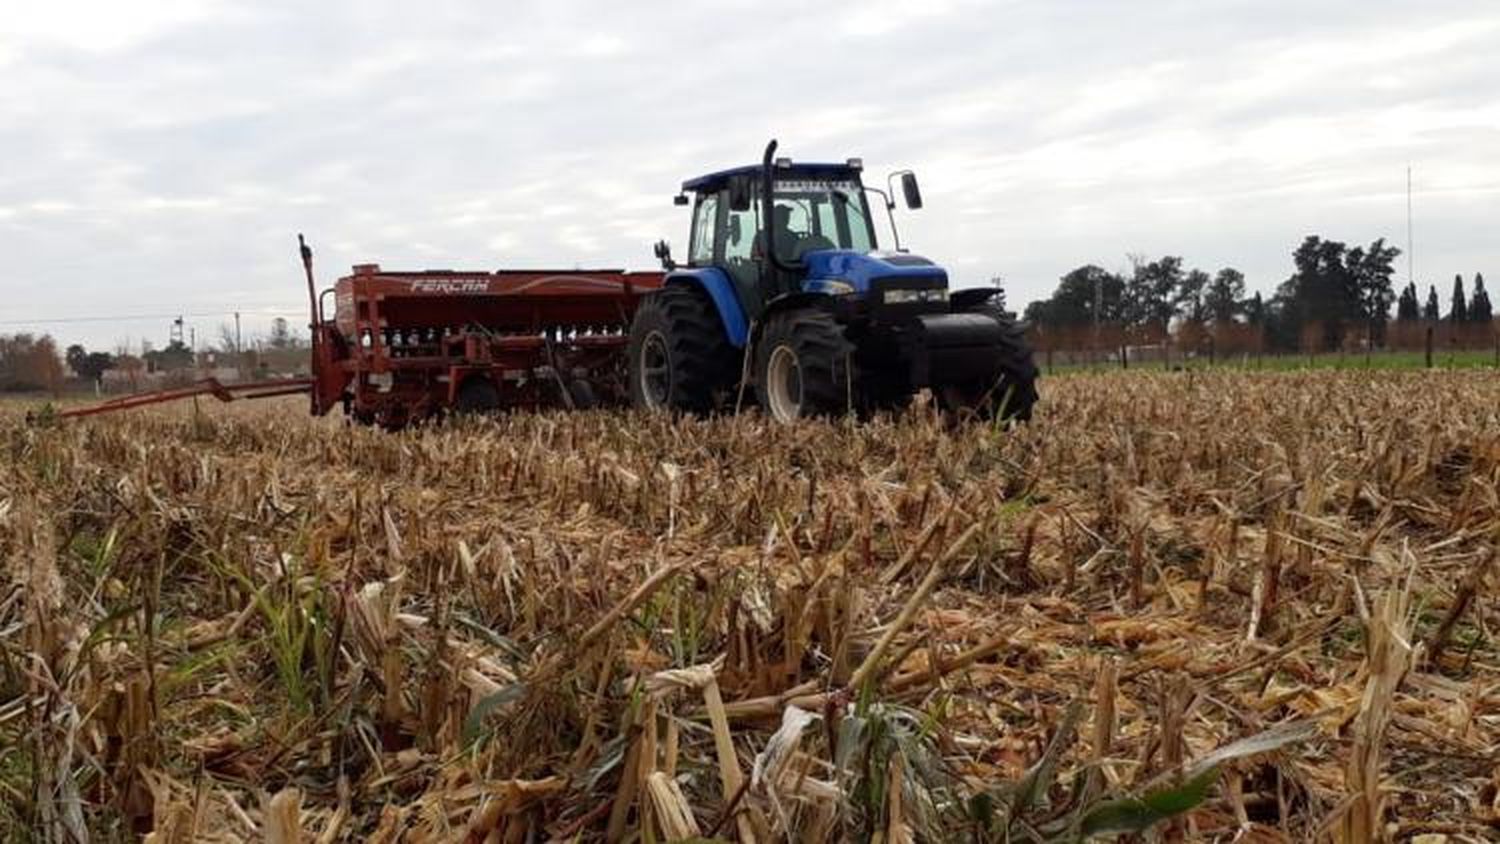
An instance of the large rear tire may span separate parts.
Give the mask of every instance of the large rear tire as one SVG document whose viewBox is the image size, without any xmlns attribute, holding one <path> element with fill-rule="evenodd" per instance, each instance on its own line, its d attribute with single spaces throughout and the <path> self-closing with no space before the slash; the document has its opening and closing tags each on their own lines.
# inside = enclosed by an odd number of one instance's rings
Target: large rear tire
<svg viewBox="0 0 1500 844">
<path fill-rule="evenodd" d="M 971 415 L 984 420 L 1002 420 L 1029 421 L 1039 397 L 1036 383 L 1039 373 L 1034 361 L 1033 352 L 1026 340 L 1023 327 L 1013 319 L 994 300 L 987 300 L 962 311 L 989 316 L 1000 325 L 1001 334 L 996 353 L 994 376 L 962 383 L 945 385 L 934 391 L 944 409 L 957 415 Z"/>
<path fill-rule="evenodd" d="M 630 396 L 634 407 L 648 411 L 708 413 L 718 408 L 722 398 L 736 381 L 738 371 L 737 358 L 724 333 L 718 313 L 711 299 L 699 288 L 674 284 L 650 295 L 637 310 L 631 325 L 628 348 Z"/>
<path fill-rule="evenodd" d="M 831 415 L 846 412 L 858 401 L 858 381 L 853 369 L 854 348 L 830 313 L 818 309 L 796 309 L 777 314 L 768 321 L 756 349 L 756 392 L 762 408 L 777 422 L 788 423 L 800 418 Z"/>
</svg>

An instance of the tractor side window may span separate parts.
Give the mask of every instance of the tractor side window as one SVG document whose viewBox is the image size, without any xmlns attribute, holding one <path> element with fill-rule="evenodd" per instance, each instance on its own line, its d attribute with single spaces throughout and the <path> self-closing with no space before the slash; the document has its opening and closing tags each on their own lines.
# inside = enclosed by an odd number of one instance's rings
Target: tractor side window
<svg viewBox="0 0 1500 844">
<path fill-rule="evenodd" d="M 759 210 L 759 201 L 752 201 L 750 208 L 746 210 L 729 210 L 726 219 L 725 243 L 723 257 L 727 263 L 752 260 L 755 236 L 760 227 Z"/>
<path fill-rule="evenodd" d="M 815 228 L 815 233 L 834 241 L 841 247 L 846 247 L 845 238 L 840 236 L 838 221 L 835 214 L 835 209 L 832 203 L 826 201 L 822 201 L 817 204 L 817 224 Z"/>
<path fill-rule="evenodd" d="M 742 291 L 746 301 L 753 301 L 760 277 L 760 266 L 757 260 L 756 245 L 762 239 L 759 233 L 761 225 L 760 201 L 757 196 L 751 202 L 748 210 L 735 210 L 731 207 L 726 215 L 723 255 L 724 268 Z"/>
<path fill-rule="evenodd" d="M 836 236 L 825 231 L 825 235 L 838 241 L 841 247 L 861 251 L 867 251 L 874 248 L 871 225 L 867 214 L 868 206 L 862 193 L 849 189 L 841 189 L 830 193 L 832 210 L 838 223 Z"/>
<path fill-rule="evenodd" d="M 718 215 L 718 194 L 710 194 L 700 198 L 695 215 L 689 254 L 689 264 L 696 266 L 707 266 L 713 264 L 715 223 Z"/>
<path fill-rule="evenodd" d="M 775 201 L 774 221 L 775 233 L 773 240 L 778 254 L 783 260 L 792 261 L 801 259 L 799 245 L 805 237 L 813 232 L 813 215 L 811 211 L 811 198 L 803 196 L 788 196 L 778 195 Z"/>
</svg>

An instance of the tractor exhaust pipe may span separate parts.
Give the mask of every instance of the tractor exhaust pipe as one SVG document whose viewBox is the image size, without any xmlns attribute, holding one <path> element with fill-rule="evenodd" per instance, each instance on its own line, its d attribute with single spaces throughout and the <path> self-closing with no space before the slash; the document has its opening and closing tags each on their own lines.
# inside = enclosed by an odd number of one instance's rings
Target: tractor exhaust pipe
<svg viewBox="0 0 1500 844">
<path fill-rule="evenodd" d="M 773 267 L 784 273 L 795 273 L 799 267 L 783 261 L 777 251 L 774 236 L 774 155 L 779 143 L 773 138 L 765 148 L 762 167 L 763 219 L 762 227 L 765 234 L 766 252 Z"/>
</svg>

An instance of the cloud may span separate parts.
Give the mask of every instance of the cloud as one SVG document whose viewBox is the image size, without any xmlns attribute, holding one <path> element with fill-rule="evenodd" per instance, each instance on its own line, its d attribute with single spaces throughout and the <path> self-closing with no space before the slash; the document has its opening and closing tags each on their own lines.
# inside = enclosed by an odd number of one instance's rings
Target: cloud
<svg viewBox="0 0 1500 844">
<path fill-rule="evenodd" d="M 1500 84 L 1491 53 L 1500 18 L 1483 0 L 1180 3 L 1016 2 L 603 4 L 560 0 L 542 6 L 439 2 L 413 7 L 326 0 L 315 8 L 285 0 L 237 4 L 145 2 L 28 5 L 1 32 L 0 245 L 7 257 L 6 314 L 300 311 L 295 232 L 311 237 L 325 281 L 357 262 L 396 266 L 652 265 L 650 244 L 663 236 L 684 250 L 687 218 L 669 199 L 685 177 L 754 160 L 772 135 L 797 159 L 865 158 L 872 184 L 899 166 L 918 170 L 927 208 L 897 215 L 905 244 L 948 265 L 961 285 L 1004 275 L 1014 303 L 1045 295 L 1065 271 L 1085 262 L 1120 267 L 1127 252 L 1183 254 L 1191 266 L 1238 265 L 1264 291 L 1286 277 L 1291 247 L 1309 232 L 1356 242 L 1404 236 L 1406 165 L 1416 167 L 1419 272 L 1441 278 L 1494 266 L 1491 225 L 1500 213 Z M 111 343 L 115 329 L 89 323 L 75 338 Z"/>
</svg>

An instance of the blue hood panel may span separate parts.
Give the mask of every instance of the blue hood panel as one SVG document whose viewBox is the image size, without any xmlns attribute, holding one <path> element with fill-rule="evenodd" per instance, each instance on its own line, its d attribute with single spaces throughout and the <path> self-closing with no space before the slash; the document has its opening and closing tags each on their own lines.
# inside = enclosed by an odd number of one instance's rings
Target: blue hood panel
<svg viewBox="0 0 1500 844">
<path fill-rule="evenodd" d="M 803 258 L 807 268 L 807 279 L 803 288 L 812 291 L 825 291 L 829 282 L 843 282 L 851 285 L 856 293 L 862 294 L 870 291 L 872 281 L 890 277 L 937 280 L 946 285 L 947 279 L 946 271 L 925 258 L 905 253 L 876 251 L 867 253 L 849 250 L 819 250 L 806 253 Z"/>
</svg>

